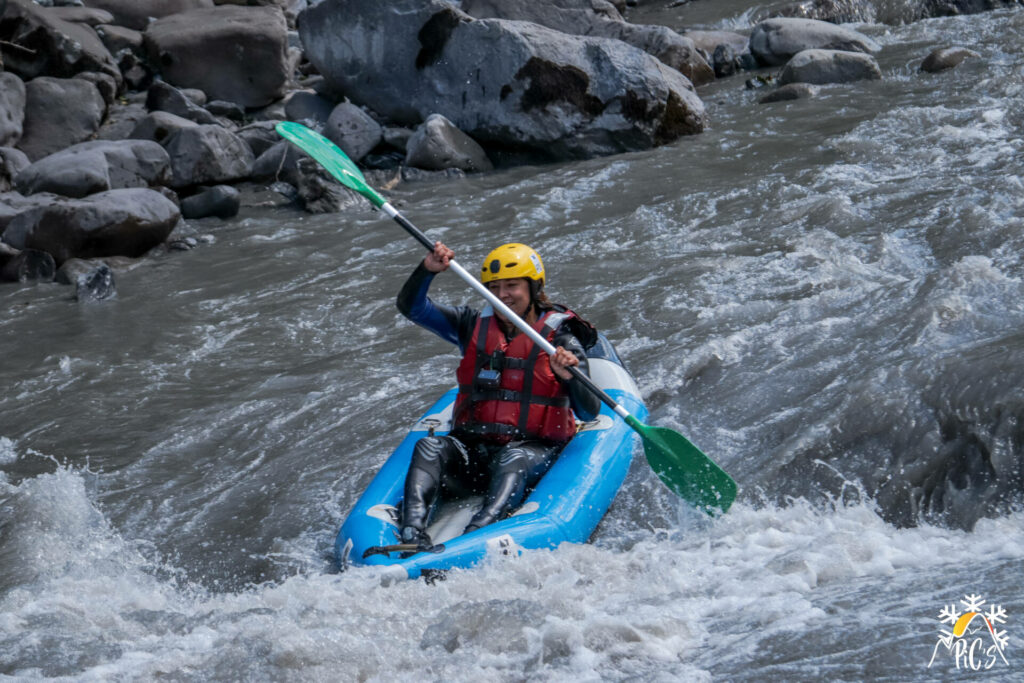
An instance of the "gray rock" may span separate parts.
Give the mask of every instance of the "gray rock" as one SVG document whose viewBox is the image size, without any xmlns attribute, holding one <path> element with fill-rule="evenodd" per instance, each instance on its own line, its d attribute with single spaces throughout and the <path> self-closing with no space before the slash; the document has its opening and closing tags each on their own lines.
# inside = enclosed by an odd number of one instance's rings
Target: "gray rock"
<svg viewBox="0 0 1024 683">
<path fill-rule="evenodd" d="M 384 143 L 404 154 L 407 150 L 407 144 L 414 132 L 412 129 L 401 127 L 391 127 L 387 126 L 382 129 Z"/>
<path fill-rule="evenodd" d="M 53 257 L 48 253 L 32 249 L 18 250 L 0 242 L 0 280 L 11 282 L 49 282 L 55 279 L 55 263 Z"/>
<path fill-rule="evenodd" d="M 408 141 L 405 163 L 409 166 L 430 170 L 444 170 L 450 168 L 457 168 L 467 172 L 491 170 L 493 167 L 483 149 L 470 137 L 458 129 L 446 118 L 438 114 L 429 116 Z"/>
<path fill-rule="evenodd" d="M 58 283 L 76 286 L 76 298 L 80 301 L 97 301 L 111 298 L 116 295 L 116 290 L 113 271 L 107 263 L 101 261 L 72 258 L 64 262 L 58 270 L 55 278 Z"/>
<path fill-rule="evenodd" d="M 876 52 L 881 48 L 875 41 L 857 31 L 825 22 L 811 19 L 785 18 L 768 19 L 756 26 L 750 35 L 750 51 L 761 63 L 771 66 L 783 65 L 799 52 L 811 49 L 837 50 L 866 53 Z"/>
<path fill-rule="evenodd" d="M 181 206 L 182 216 L 187 219 L 196 219 L 213 216 L 224 219 L 232 217 L 238 214 L 240 207 L 240 193 L 236 188 L 225 185 L 218 185 L 207 189 L 200 193 L 183 199 Z"/>
<path fill-rule="evenodd" d="M 257 159 L 266 151 L 276 144 L 283 141 L 274 128 L 279 121 L 273 120 L 257 122 L 244 127 L 235 132 L 242 139 L 249 145 Z"/>
<path fill-rule="evenodd" d="M 541 3 L 534 0 L 463 0 L 460 6 L 463 11 L 476 18 L 491 18 L 527 21 L 569 34 L 617 39 L 634 46 L 654 56 L 667 65 L 680 71 L 697 86 L 715 79 L 708 62 L 697 52 L 696 47 L 689 39 L 664 26 L 634 24 L 625 22 L 617 9 L 608 3 L 589 0 L 547 0 Z"/>
<path fill-rule="evenodd" d="M 308 156 L 294 145 L 284 140 L 280 140 L 263 152 L 256 160 L 253 167 L 252 176 L 255 180 L 266 181 L 282 181 L 294 186 L 299 185 L 299 161 Z"/>
<path fill-rule="evenodd" d="M 124 49 L 134 53 L 141 53 L 143 46 L 143 34 L 139 31 L 122 26 L 112 25 L 100 25 L 95 28 L 98 35 L 111 54 L 116 55 Z"/>
<path fill-rule="evenodd" d="M 103 9 L 112 14 L 114 18 L 112 23 L 140 31 L 144 30 L 149 24 L 151 18 L 159 18 L 199 8 L 209 8 L 214 6 L 213 0 L 85 0 L 85 4 L 90 7 Z"/>
<path fill-rule="evenodd" d="M 3 240 L 18 249 L 35 249 L 50 253 L 59 265 L 71 258 L 91 258 L 120 255 L 138 257 L 164 241 L 180 218 L 179 208 L 159 192 L 148 189 L 118 189 L 93 195 L 83 199 L 64 199 L 20 213 L 11 220 L 3 234 Z"/>
<path fill-rule="evenodd" d="M 24 83 L 17 75 L 6 72 L 0 72 L 0 146 L 6 147 L 17 144 L 22 135 L 26 103 L 26 92 Z"/>
<path fill-rule="evenodd" d="M 15 179 L 15 188 L 24 195 L 46 192 L 72 197 L 81 197 L 112 189 L 142 187 L 166 184 L 170 179 L 170 160 L 168 154 L 158 143 L 147 140 L 134 140 L 114 141 L 98 140 L 81 143 L 43 158 L 24 169 Z"/>
<path fill-rule="evenodd" d="M 814 96 L 817 92 L 817 87 L 806 83 L 791 83 L 780 87 L 760 99 L 759 103 L 763 104 L 809 98 Z"/>
<path fill-rule="evenodd" d="M 538 159 L 580 158 L 643 149 L 703 130 L 706 114 L 688 78 L 638 49 L 617 40 L 571 36 L 531 23 L 492 19 L 475 20 L 438 0 L 397 0 L 387 3 L 361 3 L 354 0 L 327 0 L 308 9 L 299 20 L 299 30 L 309 59 L 332 85 L 359 103 L 401 125 L 415 125 L 432 113 L 440 113 L 484 146 L 491 144 L 531 154 Z"/>
<path fill-rule="evenodd" d="M 109 24 L 113 22 L 114 18 L 112 14 L 104 10 L 85 7 L 73 6 L 64 6 L 62 7 L 56 7 L 49 12 L 50 16 L 58 18 L 64 21 L 85 24 L 95 28 L 97 26 L 103 24 Z"/>
<path fill-rule="evenodd" d="M 38 77 L 26 83 L 26 105 L 23 135 L 17 146 L 32 160 L 37 160 L 54 152 L 90 138 L 98 131 L 106 110 L 106 105 L 101 94 L 94 84 L 86 80 L 77 78 L 63 79 L 48 77 Z"/>
<path fill-rule="evenodd" d="M 350 103 L 345 102 L 336 106 L 332 111 L 323 130 L 323 135 L 333 142 L 353 160 L 357 162 L 381 142 L 383 136 L 382 127 L 362 109 Z"/>
<path fill-rule="evenodd" d="M 31 163 L 27 156 L 21 151 L 15 148 L 9 147 L 0 147 L 0 192 L 6 192 L 11 189 L 13 179 L 23 170 L 28 167 Z"/>
<path fill-rule="evenodd" d="M 194 128 L 201 124 L 165 111 L 153 111 L 139 121 L 127 137 L 132 139 L 149 140 L 162 144 L 174 133 L 184 128 Z"/>
<path fill-rule="evenodd" d="M 689 30 L 682 34 L 686 38 L 690 39 L 706 60 L 710 59 L 719 45 L 727 45 L 737 53 L 741 53 L 747 50 L 750 38 L 741 34 L 729 31 L 713 30 Z"/>
<path fill-rule="evenodd" d="M 213 99 L 230 101 L 244 108 L 262 107 L 283 96 L 290 72 L 287 51 L 287 28 L 283 13 L 277 7 L 244 7 L 222 6 L 209 9 L 197 9 L 159 19 L 145 30 L 145 41 L 150 58 L 159 65 L 164 79 L 180 87 L 199 87 Z"/>
<path fill-rule="evenodd" d="M 118 94 L 119 82 L 109 75 L 105 73 L 85 71 L 77 74 L 73 77 L 89 81 L 95 86 L 100 93 L 104 101 L 105 105 L 109 108 L 114 102 Z"/>
<path fill-rule="evenodd" d="M 331 101 L 313 92 L 303 91 L 295 91 L 285 100 L 285 112 L 288 120 L 307 124 L 318 128 L 327 122 L 335 106 Z"/>
<path fill-rule="evenodd" d="M 815 50 L 802 51 L 793 57 L 785 66 L 778 80 L 780 85 L 791 83 L 809 83 L 813 84 L 846 83 L 865 79 L 874 80 L 881 79 L 881 72 L 878 64 L 872 56 L 858 52 L 852 52 L 836 50 Z"/>
<path fill-rule="evenodd" d="M 92 27 L 79 23 L 65 21 L 54 15 L 52 11 L 41 7 L 28 0 L 7 0 L 0 27 L 0 44 L 5 68 L 28 81 L 40 76 L 71 77 L 82 71 L 93 71 L 110 74 L 120 85 L 121 74 L 117 64 Z"/>
<path fill-rule="evenodd" d="M 0 236 L 11 221 L 20 214 L 31 209 L 47 205 L 62 200 L 60 196 L 47 193 L 42 193 L 26 197 L 16 192 L 5 192 L 0 194 Z"/>
<path fill-rule="evenodd" d="M 235 103 L 222 100 L 212 100 L 203 106 L 216 117 L 238 122 L 244 121 L 245 113 L 243 109 Z"/>
<path fill-rule="evenodd" d="M 146 106 L 151 111 L 165 111 L 200 124 L 208 124 L 215 125 L 220 123 L 214 115 L 185 95 L 183 91 L 163 81 L 155 81 L 150 87 L 147 93 Z"/>
<path fill-rule="evenodd" d="M 122 140 L 130 137 L 132 132 L 142 119 L 148 116 L 149 112 L 144 105 L 136 102 L 129 102 L 125 104 L 116 102 L 108 108 L 107 116 L 96 135 L 96 139 L 107 140 Z"/>
<path fill-rule="evenodd" d="M 172 134 L 164 145 L 171 157 L 172 179 L 170 184 L 171 188 L 180 188 L 201 184 L 214 184 L 247 178 L 252 174 L 254 159 L 252 151 L 246 142 L 221 126 L 213 125 L 201 125 L 194 128 L 183 128 Z"/>
<path fill-rule="evenodd" d="M 965 48 L 955 47 L 948 48 L 939 48 L 930 53 L 923 61 L 920 67 L 920 71 L 934 73 L 940 72 L 957 66 L 968 58 L 978 58 L 981 56 L 976 52 Z"/>
</svg>

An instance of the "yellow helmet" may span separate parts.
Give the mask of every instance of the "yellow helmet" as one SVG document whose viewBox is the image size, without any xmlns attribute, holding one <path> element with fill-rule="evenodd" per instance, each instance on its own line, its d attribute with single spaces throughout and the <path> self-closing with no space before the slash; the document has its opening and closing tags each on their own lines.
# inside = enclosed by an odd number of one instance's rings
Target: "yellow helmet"
<svg viewBox="0 0 1024 683">
<path fill-rule="evenodd" d="M 497 280 L 517 278 L 526 278 L 544 285 L 544 268 L 542 260 L 537 252 L 524 244 L 516 243 L 509 243 L 496 248 L 485 258 L 481 271 L 481 282 L 485 284 Z"/>
</svg>

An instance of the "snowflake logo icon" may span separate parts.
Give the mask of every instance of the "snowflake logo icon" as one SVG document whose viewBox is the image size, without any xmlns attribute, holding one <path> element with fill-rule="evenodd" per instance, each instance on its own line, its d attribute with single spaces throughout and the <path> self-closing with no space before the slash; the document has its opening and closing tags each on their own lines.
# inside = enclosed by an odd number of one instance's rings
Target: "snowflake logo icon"
<svg viewBox="0 0 1024 683">
<path fill-rule="evenodd" d="M 1007 630 L 997 628 L 1008 620 L 1006 611 L 1001 605 L 986 605 L 986 600 L 979 594 L 969 594 L 959 601 L 960 607 L 955 603 L 943 606 L 939 612 L 940 624 L 948 624 L 950 628 L 940 627 L 938 638 L 929 666 L 931 667 L 942 646 L 954 657 L 958 669 L 963 665 L 967 668 L 975 670 L 991 668 L 999 659 L 1008 664 L 1004 653 L 1009 641 Z"/>
</svg>

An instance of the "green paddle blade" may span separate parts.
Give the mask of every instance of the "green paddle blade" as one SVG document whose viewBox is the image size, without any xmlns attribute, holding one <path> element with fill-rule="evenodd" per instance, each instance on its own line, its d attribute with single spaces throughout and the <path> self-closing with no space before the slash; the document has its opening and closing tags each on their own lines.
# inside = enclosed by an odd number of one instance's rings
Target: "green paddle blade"
<svg viewBox="0 0 1024 683">
<path fill-rule="evenodd" d="M 378 209 L 387 201 L 367 184 L 363 175 L 343 151 L 328 139 L 303 125 L 293 122 L 280 122 L 275 128 L 279 135 L 297 146 L 314 159 L 342 184 L 358 193 L 370 201 Z"/>
<path fill-rule="evenodd" d="M 712 515 L 719 511 L 726 513 L 737 495 L 737 486 L 733 479 L 714 462 L 682 435 L 669 429 L 645 425 L 633 418 L 630 424 L 640 434 L 649 465 L 667 487 L 694 506 Z"/>
</svg>

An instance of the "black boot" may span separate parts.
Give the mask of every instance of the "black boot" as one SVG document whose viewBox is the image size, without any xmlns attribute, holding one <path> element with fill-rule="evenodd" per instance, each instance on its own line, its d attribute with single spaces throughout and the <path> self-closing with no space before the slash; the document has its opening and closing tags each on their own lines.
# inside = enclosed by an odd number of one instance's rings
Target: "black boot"
<svg viewBox="0 0 1024 683">
<path fill-rule="evenodd" d="M 433 545 L 429 536 L 425 531 L 412 526 L 406 526 L 402 528 L 400 537 L 403 544 L 415 544 L 419 550 L 424 550 L 432 547 Z"/>
</svg>

